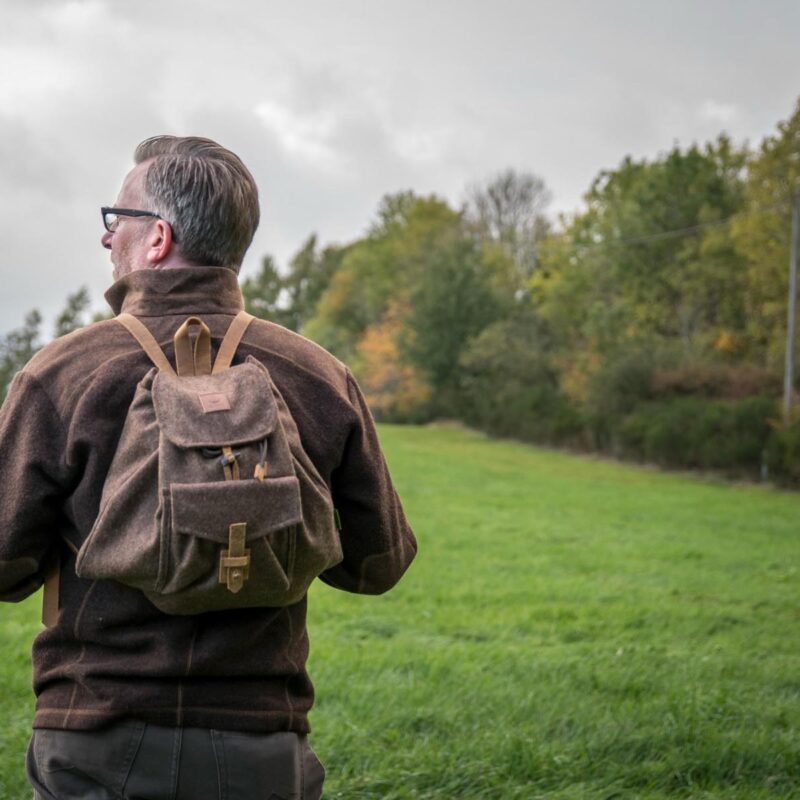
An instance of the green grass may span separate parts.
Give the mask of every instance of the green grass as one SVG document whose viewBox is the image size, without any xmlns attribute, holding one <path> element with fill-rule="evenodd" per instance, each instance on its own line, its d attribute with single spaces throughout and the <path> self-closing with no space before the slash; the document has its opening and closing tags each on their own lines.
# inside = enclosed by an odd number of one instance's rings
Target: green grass
<svg viewBox="0 0 800 800">
<path fill-rule="evenodd" d="M 349 596 L 315 584 L 310 601 L 311 673 L 317 688 L 312 743 L 328 769 L 326 799 L 408 798 L 618 799 L 629 798 L 799 798 L 800 794 L 800 496 L 751 486 L 731 485 L 495 441 L 456 429 L 383 426 L 381 434 L 398 488 L 420 543 L 420 556 L 398 588 L 381 598 Z M 0 798 L 28 798 L 21 767 L 30 714 L 28 647 L 37 627 L 37 599 L 17 607 L 3 606 L 0 627 L 5 657 L 0 669 L 5 726 L 0 731 Z"/>
</svg>

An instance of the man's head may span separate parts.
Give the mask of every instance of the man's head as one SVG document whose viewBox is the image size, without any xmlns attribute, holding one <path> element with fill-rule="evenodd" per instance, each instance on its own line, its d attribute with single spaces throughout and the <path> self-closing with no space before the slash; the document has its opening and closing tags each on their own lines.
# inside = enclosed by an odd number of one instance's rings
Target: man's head
<svg viewBox="0 0 800 800">
<path fill-rule="evenodd" d="M 175 266 L 223 266 L 238 271 L 259 222 L 259 208 L 257 188 L 251 174 L 236 155 L 211 140 L 199 137 L 156 136 L 144 141 L 135 150 L 136 167 L 126 176 L 115 207 L 152 212 L 155 216 L 120 216 L 114 231 L 105 233 L 101 241 L 110 250 L 115 279 L 138 269 Z"/>
</svg>

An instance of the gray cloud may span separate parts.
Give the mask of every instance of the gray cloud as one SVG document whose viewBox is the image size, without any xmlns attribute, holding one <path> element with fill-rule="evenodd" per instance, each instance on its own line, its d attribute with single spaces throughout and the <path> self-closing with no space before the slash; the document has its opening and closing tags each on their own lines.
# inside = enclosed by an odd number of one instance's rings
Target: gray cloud
<svg viewBox="0 0 800 800">
<path fill-rule="evenodd" d="M 797 93 L 800 56 L 795 40 L 800 8 L 794 0 L 677 2 L 667 5 L 618 0 L 600 5 L 586 0 L 560 2 L 408 0 L 401 5 L 345 0 L 334 4 L 316 0 L 293 5 L 266 0 L 180 0 L 121 3 L 110 0 L 4 0 L 0 39 L 0 232 L 5 246 L 0 257 L 0 333 L 20 324 L 27 309 L 36 306 L 52 318 L 68 293 L 87 283 L 98 308 L 111 271 L 101 247 L 98 206 L 113 199 L 138 141 L 157 132 L 195 133 L 214 137 L 240 154 L 255 174 L 262 193 L 263 221 L 243 270 L 253 272 L 264 252 L 274 253 L 283 264 L 312 230 L 324 241 L 346 241 L 363 233 L 383 193 L 410 188 L 461 202 L 465 185 L 509 165 L 541 173 L 555 194 L 554 211 L 575 209 L 598 170 L 616 165 L 626 153 L 641 157 L 714 136 L 725 126 L 736 139 L 757 141 L 791 112 Z"/>
</svg>

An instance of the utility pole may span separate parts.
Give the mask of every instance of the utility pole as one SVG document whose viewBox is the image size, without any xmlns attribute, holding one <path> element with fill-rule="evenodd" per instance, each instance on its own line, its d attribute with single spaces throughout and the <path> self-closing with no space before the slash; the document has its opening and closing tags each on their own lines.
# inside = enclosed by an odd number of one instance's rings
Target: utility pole
<svg viewBox="0 0 800 800">
<path fill-rule="evenodd" d="M 787 337 L 784 383 L 783 426 L 788 427 L 791 421 L 791 410 L 792 406 L 796 316 L 798 259 L 800 248 L 800 189 L 797 189 L 794 194 L 792 216 L 792 229 L 790 255 L 790 275 L 788 304 Z"/>
</svg>

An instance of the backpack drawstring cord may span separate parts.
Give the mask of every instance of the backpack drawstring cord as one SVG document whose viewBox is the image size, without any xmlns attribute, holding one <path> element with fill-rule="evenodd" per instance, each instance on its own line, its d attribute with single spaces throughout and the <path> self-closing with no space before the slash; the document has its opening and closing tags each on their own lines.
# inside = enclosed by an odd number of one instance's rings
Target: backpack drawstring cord
<svg viewBox="0 0 800 800">
<path fill-rule="evenodd" d="M 254 478 L 262 482 L 266 479 L 268 467 L 267 466 L 267 439 L 265 438 L 259 445 L 259 461 L 256 465 L 254 472 Z"/>
</svg>

